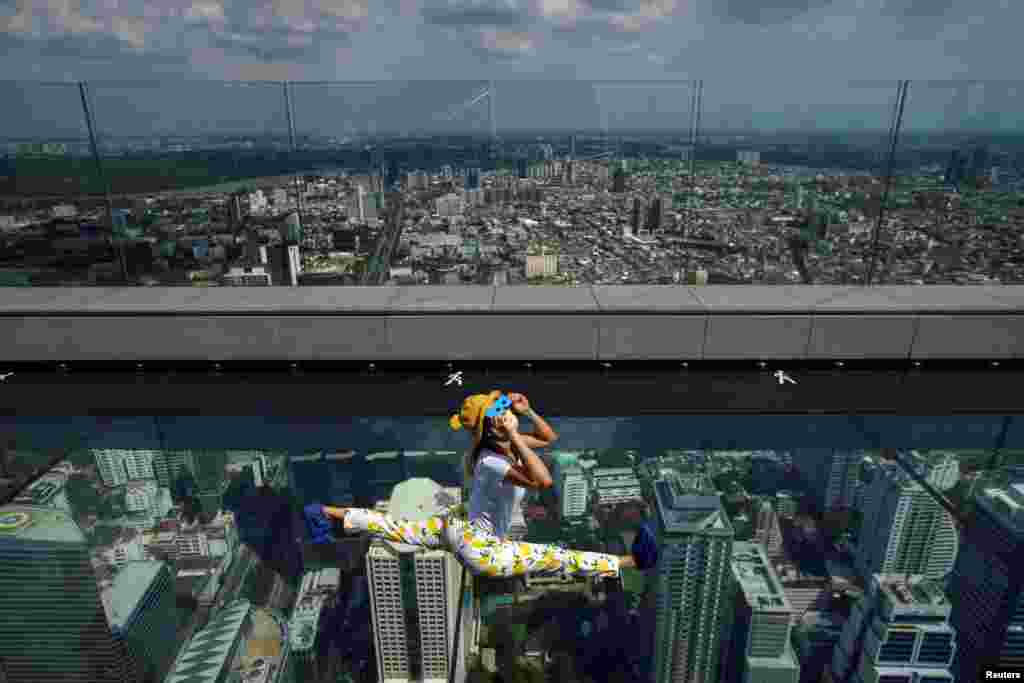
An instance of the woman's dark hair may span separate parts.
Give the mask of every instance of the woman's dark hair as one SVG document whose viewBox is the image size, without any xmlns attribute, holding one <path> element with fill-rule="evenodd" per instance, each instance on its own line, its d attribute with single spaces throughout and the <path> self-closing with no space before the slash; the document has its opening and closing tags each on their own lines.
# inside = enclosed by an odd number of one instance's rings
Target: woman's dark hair
<svg viewBox="0 0 1024 683">
<path fill-rule="evenodd" d="M 482 437 L 479 443 L 473 448 L 469 463 L 468 474 L 471 474 L 475 469 L 482 450 L 487 449 L 497 452 L 500 450 L 497 444 L 497 441 L 493 434 L 494 418 L 485 416 L 483 419 Z"/>
</svg>

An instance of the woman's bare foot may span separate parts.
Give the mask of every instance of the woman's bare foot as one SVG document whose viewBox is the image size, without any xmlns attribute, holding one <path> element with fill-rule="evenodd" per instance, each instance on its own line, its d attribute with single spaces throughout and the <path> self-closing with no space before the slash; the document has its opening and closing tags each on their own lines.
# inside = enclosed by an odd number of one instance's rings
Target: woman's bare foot
<svg viewBox="0 0 1024 683">
<path fill-rule="evenodd" d="M 323 511 L 325 515 L 339 521 L 343 521 L 348 508 L 340 507 L 334 507 L 323 505 Z"/>
</svg>

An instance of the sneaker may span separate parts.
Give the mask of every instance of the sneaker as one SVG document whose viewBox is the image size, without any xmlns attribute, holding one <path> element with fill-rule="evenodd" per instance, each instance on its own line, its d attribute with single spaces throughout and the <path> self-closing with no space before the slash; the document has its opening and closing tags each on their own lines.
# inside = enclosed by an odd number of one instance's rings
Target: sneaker
<svg viewBox="0 0 1024 683">
<path fill-rule="evenodd" d="M 318 503 L 314 503 L 304 506 L 303 513 L 305 523 L 313 544 L 323 544 L 332 543 L 336 541 L 334 533 L 335 526 L 333 520 L 324 514 L 322 504 Z"/>
<path fill-rule="evenodd" d="M 651 522 L 647 521 L 640 526 L 631 549 L 631 552 L 636 561 L 638 569 L 643 570 L 649 569 L 657 565 L 659 550 L 657 546 L 657 539 Z"/>
</svg>

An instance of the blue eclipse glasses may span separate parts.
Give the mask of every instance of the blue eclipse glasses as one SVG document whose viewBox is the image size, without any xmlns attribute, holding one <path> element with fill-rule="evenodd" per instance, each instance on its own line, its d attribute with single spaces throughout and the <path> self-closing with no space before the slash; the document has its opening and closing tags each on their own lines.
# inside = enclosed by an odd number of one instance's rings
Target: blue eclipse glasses
<svg viewBox="0 0 1024 683">
<path fill-rule="evenodd" d="M 503 415 L 512 405 L 511 399 L 507 395 L 502 394 L 485 413 L 485 417 L 497 418 Z"/>
</svg>

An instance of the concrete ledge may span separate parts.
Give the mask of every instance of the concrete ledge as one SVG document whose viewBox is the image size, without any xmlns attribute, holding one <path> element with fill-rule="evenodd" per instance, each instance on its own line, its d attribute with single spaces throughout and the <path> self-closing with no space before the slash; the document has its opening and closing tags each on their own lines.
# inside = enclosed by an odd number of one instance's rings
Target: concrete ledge
<svg viewBox="0 0 1024 683">
<path fill-rule="evenodd" d="M 1024 286 L 972 287 L 902 287 L 762 286 L 422 287 L 220 288 L 58 288 L 4 289 L 0 295 L 0 354 L 7 361 L 142 360 L 612 360 L 633 359 L 901 359 L 1016 358 L 1024 356 Z"/>
</svg>

